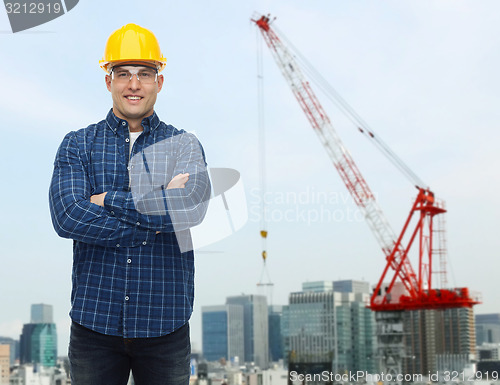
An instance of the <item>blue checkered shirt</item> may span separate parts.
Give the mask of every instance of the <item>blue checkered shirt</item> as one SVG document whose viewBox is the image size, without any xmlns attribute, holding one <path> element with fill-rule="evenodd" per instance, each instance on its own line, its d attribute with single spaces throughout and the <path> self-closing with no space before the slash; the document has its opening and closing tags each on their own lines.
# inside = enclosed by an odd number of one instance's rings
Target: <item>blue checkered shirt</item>
<svg viewBox="0 0 500 385">
<path fill-rule="evenodd" d="M 183 325 L 189 320 L 193 308 L 194 282 L 194 265 L 190 229 L 201 222 L 205 214 L 210 194 L 210 186 L 203 149 L 195 136 L 160 121 L 156 113 L 142 120 L 143 131 L 134 143 L 129 157 L 130 138 L 127 121 L 117 118 L 111 110 L 105 120 L 66 135 L 57 152 L 49 195 L 50 211 L 55 230 L 61 237 L 73 239 L 73 263 L 71 305 L 70 315 L 73 321 L 100 333 L 128 338 L 145 338 L 167 335 Z M 178 173 L 190 173 L 185 188 L 167 189 L 168 182 Z M 107 192 L 103 207 L 90 203 L 90 195 Z"/>
</svg>

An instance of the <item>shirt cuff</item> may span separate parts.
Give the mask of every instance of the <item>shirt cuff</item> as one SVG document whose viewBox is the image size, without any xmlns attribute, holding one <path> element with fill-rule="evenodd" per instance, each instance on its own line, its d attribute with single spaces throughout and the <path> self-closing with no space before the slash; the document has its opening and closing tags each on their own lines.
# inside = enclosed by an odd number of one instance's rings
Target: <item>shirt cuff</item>
<svg viewBox="0 0 500 385">
<path fill-rule="evenodd" d="M 104 207 L 109 211 L 111 215 L 123 220 L 128 219 L 126 220 L 130 222 L 138 218 L 130 218 L 130 215 L 125 218 L 125 213 L 128 195 L 131 193 L 120 191 L 112 191 L 107 193 L 104 199 Z"/>
<path fill-rule="evenodd" d="M 128 223 L 133 226 L 136 226 L 131 244 L 131 246 L 144 246 L 155 241 L 156 232 L 143 228 L 141 228 L 138 219 L 139 213 L 135 214 L 136 218 L 130 218 L 135 215 L 129 210 L 126 216 L 127 210 L 127 200 L 130 193 L 121 191 L 111 191 L 106 194 L 104 201 L 104 207 L 109 211 L 111 215 Z"/>
</svg>

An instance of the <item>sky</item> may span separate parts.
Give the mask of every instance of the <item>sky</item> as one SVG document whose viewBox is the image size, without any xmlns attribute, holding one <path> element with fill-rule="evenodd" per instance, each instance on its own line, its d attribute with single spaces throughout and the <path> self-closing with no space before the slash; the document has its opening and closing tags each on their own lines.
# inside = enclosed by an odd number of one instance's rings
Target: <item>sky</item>
<svg viewBox="0 0 500 385">
<path fill-rule="evenodd" d="M 97 2 L 81 0 L 72 11 L 48 23 L 13 35 L 5 12 L 0 11 L 1 98 L 0 124 L 3 146 L 0 165 L 2 178 L 0 235 L 0 335 L 17 338 L 30 317 L 31 303 L 53 304 L 59 339 L 59 355 L 64 355 L 68 345 L 72 250 L 72 241 L 59 238 L 53 230 L 48 209 L 48 189 L 56 150 L 65 134 L 103 119 L 111 106 L 111 96 L 105 87 L 103 71 L 98 67 L 109 34 L 131 21 L 154 31 L 167 61 L 164 85 L 155 108 L 161 120 L 197 134 L 204 147 L 209 167 L 233 168 L 239 172 L 246 197 L 248 222 L 234 234 L 196 251 L 195 307 L 191 323 L 193 349 L 201 349 L 201 306 L 224 304 L 227 295 L 264 294 L 257 286 L 263 271 L 260 216 L 259 163 L 257 76 L 258 31 L 250 20 L 255 12 L 277 16 L 274 25 L 406 163 L 446 204 L 447 241 L 449 257 L 448 278 L 451 286 L 464 286 L 481 293 L 483 303 L 475 307 L 476 313 L 498 313 L 499 235 L 499 134 L 500 3 L 495 0 L 426 0 L 342 1 L 338 0 L 152 1 Z M 263 50 L 263 73 L 266 169 L 267 245 L 267 272 L 274 285 L 270 300 L 275 305 L 287 304 L 289 292 L 300 291 L 303 281 L 361 279 L 375 284 L 384 269 L 384 256 L 265 46 Z M 322 95 L 318 94 L 336 129 L 374 193 L 394 230 L 399 234 L 417 191 Z"/>
</svg>

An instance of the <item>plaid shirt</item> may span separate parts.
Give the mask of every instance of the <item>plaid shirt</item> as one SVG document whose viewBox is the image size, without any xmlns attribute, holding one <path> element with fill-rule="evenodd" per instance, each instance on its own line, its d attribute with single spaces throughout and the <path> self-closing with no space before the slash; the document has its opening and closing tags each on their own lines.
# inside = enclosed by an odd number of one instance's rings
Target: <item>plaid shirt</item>
<svg viewBox="0 0 500 385">
<path fill-rule="evenodd" d="M 128 338 L 142 338 L 166 335 L 184 325 L 189 319 L 193 308 L 194 282 L 194 262 L 189 228 L 200 223 L 205 215 L 210 194 L 210 186 L 203 149 L 195 136 L 161 122 L 156 113 L 142 120 L 143 131 L 134 144 L 129 160 L 129 133 L 127 121 L 119 119 L 111 110 L 105 120 L 66 135 L 56 155 L 49 195 L 51 216 L 55 230 L 61 237 L 73 239 L 73 266 L 70 316 L 72 320 L 96 332 Z M 165 188 L 174 175 L 186 172 L 191 174 L 185 188 L 171 189 Z M 90 203 L 90 195 L 107 192 L 103 207 Z"/>
</svg>

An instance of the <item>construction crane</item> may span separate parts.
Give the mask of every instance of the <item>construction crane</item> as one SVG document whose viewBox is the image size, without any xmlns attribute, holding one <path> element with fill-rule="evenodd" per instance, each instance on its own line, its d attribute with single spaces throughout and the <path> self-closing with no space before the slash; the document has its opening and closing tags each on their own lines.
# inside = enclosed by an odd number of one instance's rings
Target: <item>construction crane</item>
<svg viewBox="0 0 500 385">
<path fill-rule="evenodd" d="M 329 118 L 304 75 L 294 57 L 271 27 L 271 20 L 267 15 L 253 20 L 259 28 L 266 43 L 290 87 L 355 202 L 361 211 L 380 245 L 386 258 L 387 263 L 371 297 L 370 306 L 373 311 L 436 309 L 463 307 L 471 307 L 479 302 L 471 297 L 467 288 L 432 288 L 434 216 L 446 213 L 442 203 L 435 199 L 434 193 L 416 178 L 418 193 L 409 215 L 399 236 L 394 233 L 377 202 L 375 197 L 352 158 L 339 137 Z M 414 270 L 410 261 L 409 252 L 414 243 L 418 243 L 418 271 Z M 397 293 L 394 286 L 399 281 L 405 288 L 404 293 Z M 402 164 L 395 154 L 390 152 L 393 161 Z M 410 226 L 414 217 L 418 217 L 414 229 Z M 373 138 L 375 134 L 370 130 L 367 134 Z M 388 286 L 384 287 L 383 283 L 389 281 Z M 409 237 L 409 239 L 406 245 L 402 243 Z M 358 128 L 363 131 L 363 127 Z"/>
<path fill-rule="evenodd" d="M 473 298 L 467 288 L 446 288 L 444 220 L 438 220 L 446 211 L 444 204 L 436 199 L 434 194 L 381 140 L 338 94 L 337 104 L 357 126 L 360 132 L 372 140 L 393 163 L 409 177 L 418 191 L 417 196 L 402 230 L 398 236 L 391 228 L 370 188 L 338 135 L 329 118 L 308 82 L 292 52 L 271 26 L 273 20 L 268 16 L 258 16 L 251 19 L 259 29 L 276 62 L 292 91 L 355 202 L 362 213 L 381 247 L 386 259 L 386 266 L 371 296 L 369 307 L 374 311 L 384 313 L 376 319 L 391 325 L 401 321 L 401 312 L 408 310 L 467 308 L 479 303 L 478 298 Z M 390 366 L 391 355 L 397 354 L 391 344 L 386 344 L 386 349 L 382 354 L 386 359 L 386 366 Z M 418 265 L 416 271 L 412 266 L 409 256 L 410 249 L 417 249 Z M 434 270 L 438 270 L 441 276 L 441 287 L 435 289 L 432 280 Z M 438 269 L 433 265 L 433 257 L 440 258 Z M 401 370 L 400 366 L 391 368 L 396 372 Z M 402 337 L 398 337 L 398 343 L 402 344 Z M 443 243 L 437 246 L 439 239 Z"/>
</svg>

